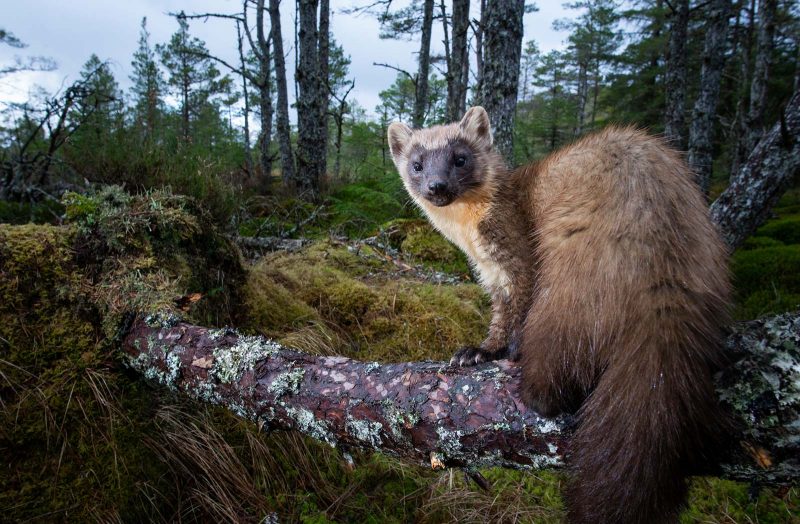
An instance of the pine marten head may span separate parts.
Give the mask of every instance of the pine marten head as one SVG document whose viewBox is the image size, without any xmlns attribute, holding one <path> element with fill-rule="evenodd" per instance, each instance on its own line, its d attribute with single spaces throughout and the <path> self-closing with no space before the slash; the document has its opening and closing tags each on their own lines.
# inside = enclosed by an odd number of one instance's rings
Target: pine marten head
<svg viewBox="0 0 800 524">
<path fill-rule="evenodd" d="M 396 122 L 388 127 L 388 140 L 394 162 L 410 195 L 420 203 L 429 203 L 439 207 L 446 206 L 459 199 L 464 199 L 483 193 L 491 183 L 494 174 L 502 163 L 492 147 L 492 136 L 488 115 L 482 107 L 471 107 L 460 122 L 426 129 L 412 129 L 404 123 Z"/>
</svg>

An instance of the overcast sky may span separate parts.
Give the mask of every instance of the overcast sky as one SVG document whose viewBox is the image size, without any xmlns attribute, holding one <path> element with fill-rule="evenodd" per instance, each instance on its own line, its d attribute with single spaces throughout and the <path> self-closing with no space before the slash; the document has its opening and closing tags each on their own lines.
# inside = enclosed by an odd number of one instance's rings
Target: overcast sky
<svg viewBox="0 0 800 524">
<path fill-rule="evenodd" d="M 22 1 L 4 0 L 3 17 L 0 27 L 11 32 L 29 46 L 25 49 L 14 49 L 0 45 L 0 67 L 11 62 L 15 55 L 39 55 L 53 58 L 59 67 L 54 72 L 20 73 L 0 78 L 0 102 L 25 101 L 34 85 L 39 85 L 52 93 L 75 80 L 82 66 L 93 52 L 109 62 L 120 86 L 126 90 L 130 87 L 131 58 L 137 46 L 141 18 L 146 16 L 152 44 L 166 42 L 177 27 L 177 22 L 167 14 L 185 9 L 187 14 L 208 12 L 233 13 L 241 9 L 241 0 L 30 0 Z M 378 94 L 394 81 L 395 72 L 373 65 L 374 61 L 388 63 L 410 71 L 414 70 L 418 41 L 409 42 L 378 39 L 378 23 L 368 15 L 348 15 L 341 12 L 344 8 L 366 4 L 365 0 L 333 0 L 331 28 L 335 38 L 351 58 L 350 75 L 357 81 L 350 97 L 371 113 L 379 102 Z M 539 0 L 539 12 L 526 15 L 524 20 L 525 42 L 533 38 L 543 52 L 562 47 L 566 34 L 553 31 L 553 20 L 576 14 L 565 10 L 559 1 Z M 229 21 L 211 19 L 207 22 L 192 20 L 190 28 L 192 34 L 204 40 L 211 52 L 234 63 L 237 58 L 235 26 Z M 287 2 L 282 14 L 288 68 L 293 68 L 294 48 L 291 36 L 294 22 L 293 2 Z M 433 52 L 443 50 L 441 31 L 437 25 L 433 38 Z M 478 17 L 477 1 L 473 1 L 472 16 Z"/>
</svg>

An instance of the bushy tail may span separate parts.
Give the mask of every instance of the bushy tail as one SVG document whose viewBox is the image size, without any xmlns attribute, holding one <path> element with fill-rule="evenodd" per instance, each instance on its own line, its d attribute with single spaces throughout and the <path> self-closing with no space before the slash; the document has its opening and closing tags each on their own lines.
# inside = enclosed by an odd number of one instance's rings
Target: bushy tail
<svg viewBox="0 0 800 524">
<path fill-rule="evenodd" d="M 572 477 L 566 493 L 570 523 L 675 523 L 686 496 L 686 476 L 703 461 L 725 432 L 714 392 L 707 356 L 717 352 L 715 337 L 684 319 L 661 317 L 657 325 L 642 322 L 628 330 L 618 342 L 627 346 L 614 351 L 620 357 L 610 362 L 594 391 L 584 403 L 579 413 L 579 428 L 573 440 L 571 461 Z"/>
</svg>

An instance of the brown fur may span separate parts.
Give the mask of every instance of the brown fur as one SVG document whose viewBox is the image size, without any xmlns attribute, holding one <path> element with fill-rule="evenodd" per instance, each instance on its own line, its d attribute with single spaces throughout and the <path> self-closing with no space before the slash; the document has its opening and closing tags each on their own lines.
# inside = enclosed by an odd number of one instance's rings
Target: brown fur
<svg viewBox="0 0 800 524">
<path fill-rule="evenodd" d="M 675 522 L 685 496 L 685 478 L 719 443 L 724 424 L 716 403 L 710 375 L 720 359 L 729 293 L 726 251 L 708 216 L 707 206 L 684 160 L 660 140 L 635 129 L 613 127 L 586 137 L 540 161 L 509 171 L 492 148 L 488 118 L 482 108 L 471 108 L 460 123 L 413 131 L 403 124 L 390 125 L 389 140 L 394 160 L 410 193 L 438 229 L 467 253 L 493 300 L 493 317 L 488 336 L 480 348 L 465 348 L 456 353 L 452 363 L 467 365 L 503 356 L 519 359 L 523 370 L 523 401 L 547 416 L 578 409 L 579 426 L 571 445 L 571 478 L 565 494 L 571 523 L 644 523 Z M 464 143 L 472 152 L 465 168 L 455 169 L 453 160 Z M 433 204 L 426 192 L 431 179 L 448 185 Z"/>
</svg>

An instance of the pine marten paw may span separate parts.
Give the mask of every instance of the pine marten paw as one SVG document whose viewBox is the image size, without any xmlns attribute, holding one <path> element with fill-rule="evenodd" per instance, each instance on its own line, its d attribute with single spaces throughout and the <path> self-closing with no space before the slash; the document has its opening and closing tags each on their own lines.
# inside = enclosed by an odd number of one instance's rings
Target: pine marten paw
<svg viewBox="0 0 800 524">
<path fill-rule="evenodd" d="M 450 360 L 449 366 L 465 367 L 477 365 L 482 363 L 504 358 L 507 352 L 505 349 L 492 352 L 478 347 L 466 346 L 458 350 Z"/>
</svg>

